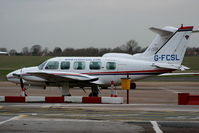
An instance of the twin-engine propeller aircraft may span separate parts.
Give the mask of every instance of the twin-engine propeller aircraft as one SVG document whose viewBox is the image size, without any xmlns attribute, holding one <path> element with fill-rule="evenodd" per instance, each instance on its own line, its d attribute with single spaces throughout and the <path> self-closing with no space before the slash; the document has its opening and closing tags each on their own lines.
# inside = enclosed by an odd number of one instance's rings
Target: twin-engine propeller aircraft
<svg viewBox="0 0 199 133">
<path fill-rule="evenodd" d="M 111 81 L 114 81 L 115 85 L 119 85 L 121 82 L 121 78 L 126 78 L 128 74 L 132 81 L 131 86 L 132 90 L 136 88 L 135 81 L 155 75 L 159 75 L 165 73 L 169 73 L 176 70 L 185 70 L 189 68 L 180 64 L 182 63 L 189 39 L 193 29 L 193 26 L 183 27 L 182 25 L 180 28 L 168 27 L 161 28 L 161 29 L 152 27 L 150 30 L 158 34 L 157 35 L 145 52 L 133 55 L 121 53 L 108 53 L 100 57 L 60 57 L 52 58 L 44 62 L 39 66 L 23 68 L 12 72 L 7 75 L 7 79 L 12 82 L 19 84 L 21 84 L 21 87 L 35 86 L 45 88 L 48 86 L 55 86 L 62 87 L 62 96 L 70 95 L 69 88 L 77 86 L 82 87 L 91 87 L 91 91 L 90 96 L 98 96 L 98 86 L 106 87 L 111 85 Z"/>
</svg>

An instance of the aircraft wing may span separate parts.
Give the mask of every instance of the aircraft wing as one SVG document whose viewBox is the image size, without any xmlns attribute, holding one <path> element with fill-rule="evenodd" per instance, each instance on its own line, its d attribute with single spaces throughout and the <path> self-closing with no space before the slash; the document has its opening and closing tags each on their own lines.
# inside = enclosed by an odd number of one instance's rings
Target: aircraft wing
<svg viewBox="0 0 199 133">
<path fill-rule="evenodd" d="M 67 72 L 55 72 L 57 73 L 53 72 L 31 72 L 27 74 L 38 77 L 47 80 L 45 81 L 54 82 L 67 82 L 65 81 L 72 82 L 85 82 L 85 81 L 89 82 L 98 80 L 98 77 L 91 76 L 84 74 L 75 73 Z"/>
</svg>

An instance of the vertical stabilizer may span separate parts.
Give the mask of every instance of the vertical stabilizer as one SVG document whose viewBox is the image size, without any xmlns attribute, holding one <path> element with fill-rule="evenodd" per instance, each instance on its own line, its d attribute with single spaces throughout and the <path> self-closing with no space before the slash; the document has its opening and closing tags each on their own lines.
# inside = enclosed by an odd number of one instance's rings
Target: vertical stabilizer
<svg viewBox="0 0 199 133">
<path fill-rule="evenodd" d="M 181 65 L 182 62 L 184 57 L 188 42 L 193 29 L 193 26 L 189 26 L 185 27 L 181 26 L 179 29 L 172 27 L 166 27 L 162 29 L 154 28 L 152 28 L 150 29 L 158 34 L 154 40 L 152 41 L 151 45 L 147 48 L 145 52 L 137 56 L 137 57 L 134 58 L 146 60 L 158 63 L 165 63 L 172 64 Z"/>
<path fill-rule="evenodd" d="M 176 64 L 180 65 L 182 63 L 185 53 L 189 39 L 193 29 L 193 26 L 189 26 L 187 27 L 180 27 L 165 43 L 155 52 L 153 60 L 157 62 L 163 62 L 167 63 Z"/>
</svg>

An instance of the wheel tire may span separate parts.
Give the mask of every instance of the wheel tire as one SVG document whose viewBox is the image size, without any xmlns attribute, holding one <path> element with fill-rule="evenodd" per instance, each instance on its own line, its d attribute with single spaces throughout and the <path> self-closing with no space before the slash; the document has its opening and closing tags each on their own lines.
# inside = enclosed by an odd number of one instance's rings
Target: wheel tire
<svg viewBox="0 0 199 133">
<path fill-rule="evenodd" d="M 136 89 L 136 83 L 131 83 L 130 88 L 132 89 Z"/>
<path fill-rule="evenodd" d="M 108 87 L 106 86 L 102 86 L 101 89 L 108 89 Z"/>
<path fill-rule="evenodd" d="M 94 92 L 91 92 L 89 95 L 89 97 L 98 97 L 98 93 Z"/>
</svg>

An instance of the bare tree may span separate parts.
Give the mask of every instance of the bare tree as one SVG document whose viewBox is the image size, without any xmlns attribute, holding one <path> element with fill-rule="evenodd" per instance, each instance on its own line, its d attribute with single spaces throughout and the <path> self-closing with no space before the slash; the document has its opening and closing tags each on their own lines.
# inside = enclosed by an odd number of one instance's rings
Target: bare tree
<svg viewBox="0 0 199 133">
<path fill-rule="evenodd" d="M 30 50 L 31 54 L 34 56 L 38 56 L 42 54 L 42 46 L 40 45 L 33 45 Z"/>
<path fill-rule="evenodd" d="M 105 54 L 106 53 L 110 53 L 111 51 L 111 49 L 109 48 L 100 48 L 99 51 L 99 56 L 101 56 Z"/>
<path fill-rule="evenodd" d="M 77 51 L 73 48 L 65 48 L 63 51 L 63 55 L 66 56 L 74 56 L 75 55 L 75 51 Z"/>
<path fill-rule="evenodd" d="M 50 51 L 49 51 L 47 47 L 46 46 L 42 52 L 42 56 L 44 56 L 48 55 Z"/>
<path fill-rule="evenodd" d="M 92 47 L 75 49 L 73 48 L 66 48 L 63 50 L 59 47 L 55 47 L 53 51 L 49 51 L 47 47 L 45 47 L 42 51 L 42 46 L 40 45 L 33 45 L 31 48 L 25 47 L 22 49 L 22 54 L 18 53 L 17 54 L 18 55 L 23 55 L 44 56 L 48 55 L 59 56 L 97 56 L 101 56 L 107 53 L 113 52 L 118 53 L 124 53 L 133 54 L 142 52 L 147 48 L 141 48 L 135 40 L 130 40 L 125 44 L 112 48 L 96 48 Z M 198 55 L 199 53 L 199 52 L 198 48 L 189 48 L 187 52 L 187 55 Z M 16 52 L 14 49 L 10 51 L 12 54 L 16 54 Z M 1 51 L 6 51 L 7 53 L 7 49 L 5 48 L 0 48 Z"/>
<path fill-rule="evenodd" d="M 15 49 L 11 49 L 9 52 L 9 55 L 14 56 L 18 53 L 17 52 Z"/>
<path fill-rule="evenodd" d="M 134 40 L 129 40 L 126 44 L 121 46 L 121 50 L 122 48 L 126 53 L 133 54 L 138 53 L 142 51 L 142 49 L 139 45 L 138 47 L 138 43 Z"/>
<path fill-rule="evenodd" d="M 22 50 L 22 54 L 25 55 L 29 55 L 30 53 L 29 52 L 29 48 L 28 47 L 24 47 Z"/>
<path fill-rule="evenodd" d="M 53 51 L 53 55 L 58 55 L 58 56 L 62 55 L 62 49 L 59 47 L 55 47 Z"/>
<path fill-rule="evenodd" d="M 191 47 L 193 48 L 189 47 L 188 47 L 186 51 L 186 54 L 184 55 L 189 56 L 198 56 L 199 54 L 199 47 Z"/>
</svg>

